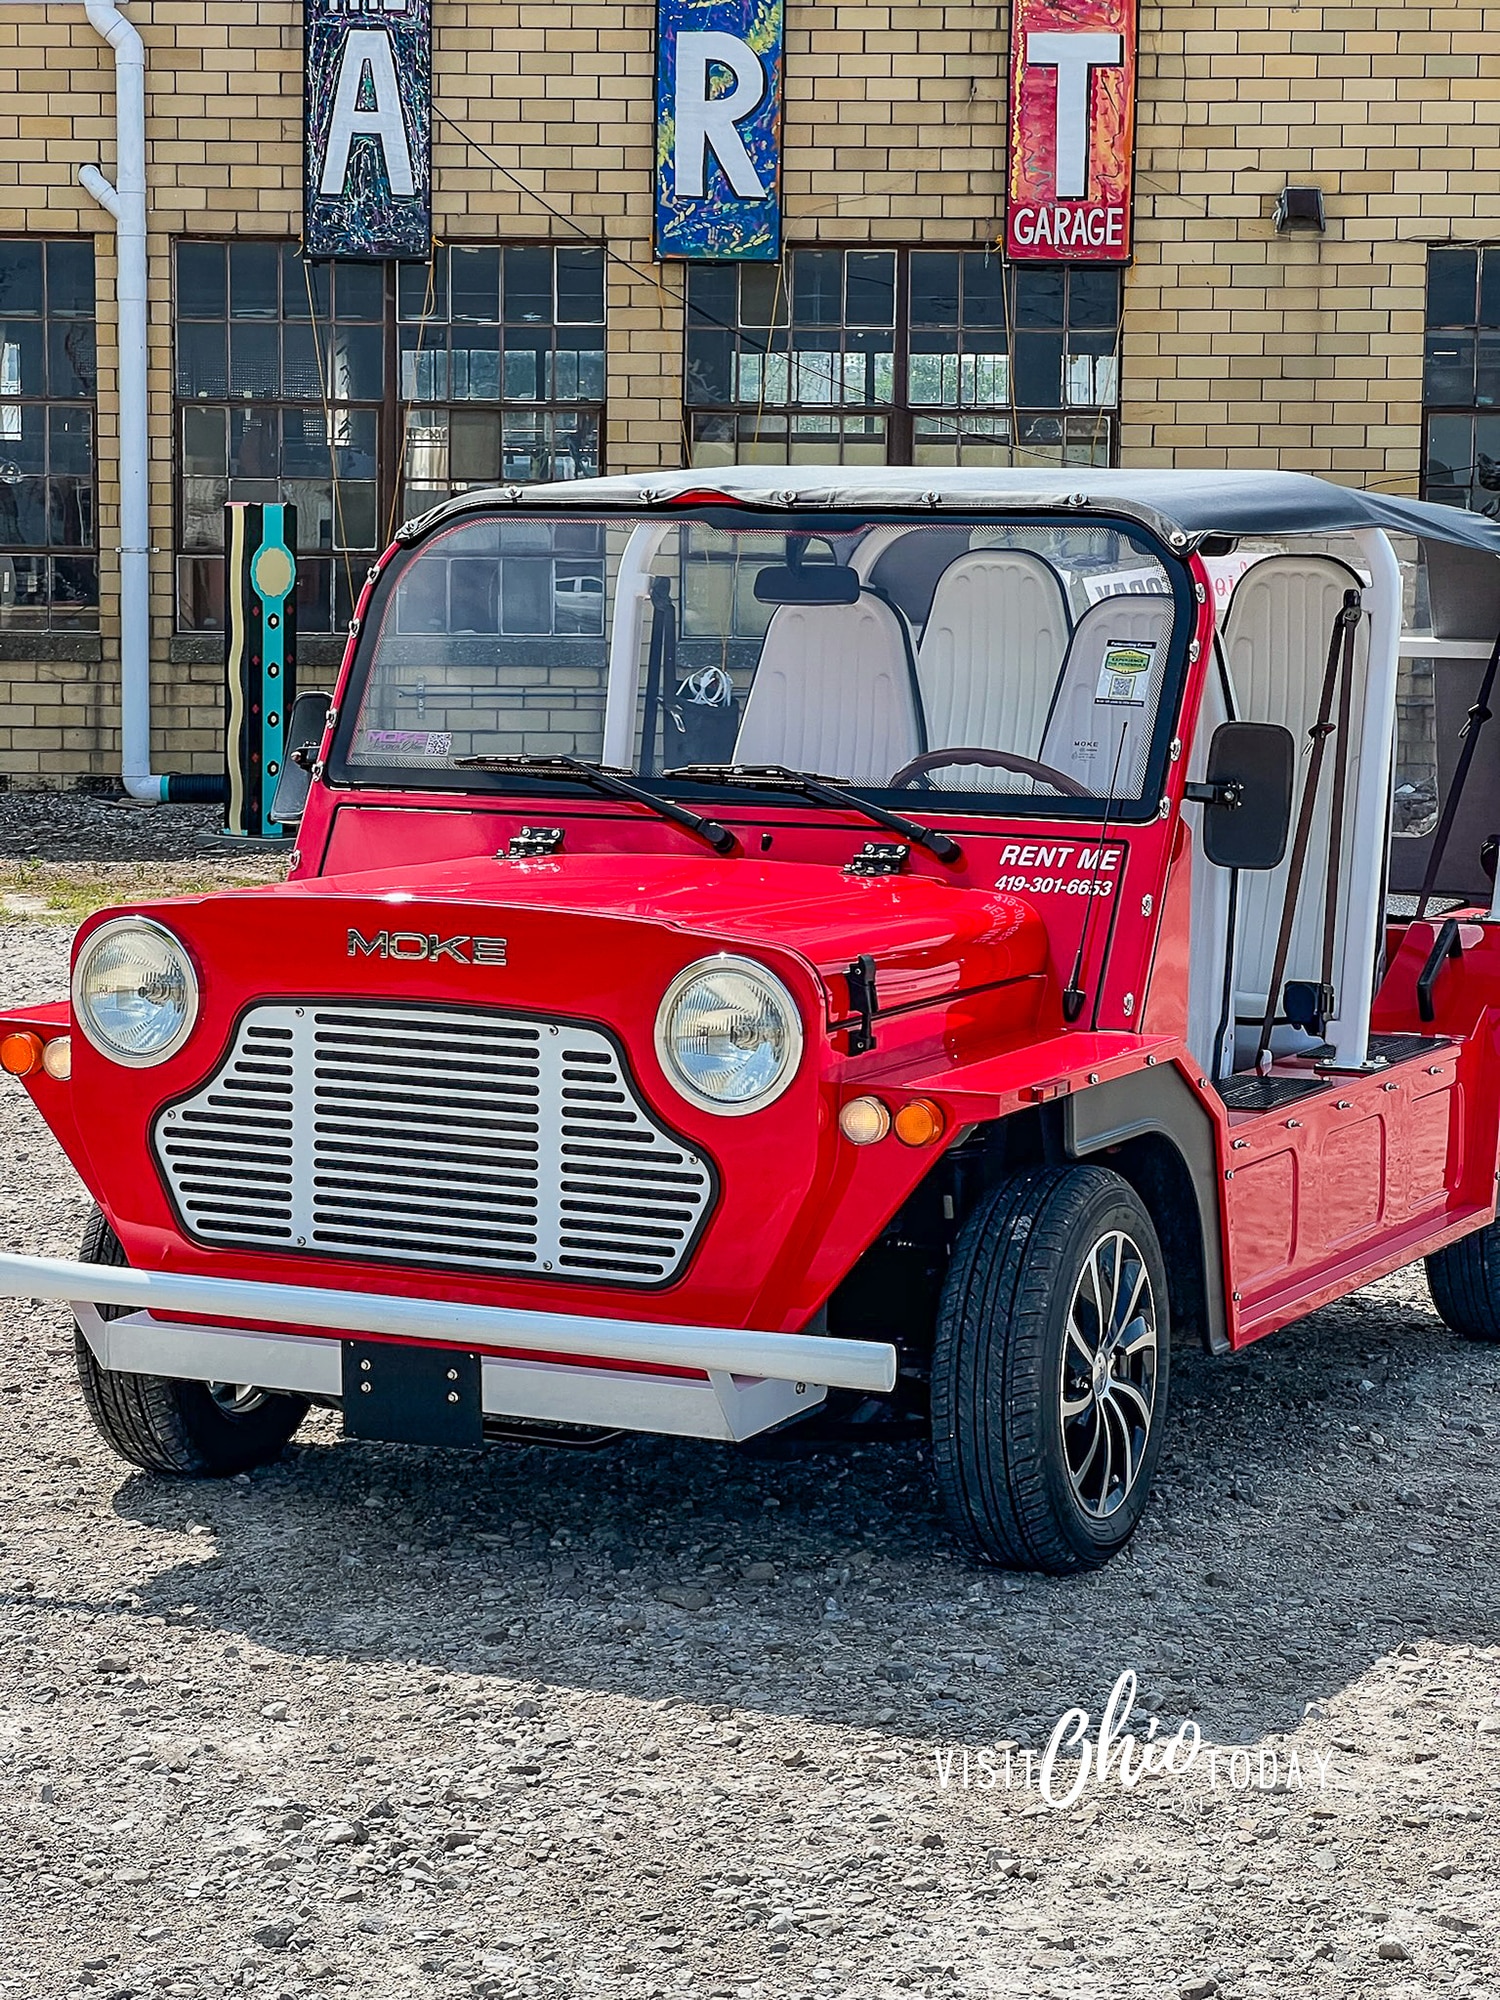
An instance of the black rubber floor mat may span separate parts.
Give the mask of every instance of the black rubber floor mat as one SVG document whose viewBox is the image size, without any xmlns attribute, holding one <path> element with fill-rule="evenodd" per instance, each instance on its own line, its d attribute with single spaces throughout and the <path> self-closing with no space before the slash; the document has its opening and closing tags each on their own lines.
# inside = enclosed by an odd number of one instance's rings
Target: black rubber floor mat
<svg viewBox="0 0 1500 2000">
<path fill-rule="evenodd" d="M 1330 1087 L 1326 1080 L 1283 1077 L 1264 1077 L 1249 1074 L 1229 1077 L 1216 1083 L 1214 1087 L 1228 1110 L 1247 1112 L 1269 1112 Z"/>
<path fill-rule="evenodd" d="M 1372 1061 L 1382 1061 L 1393 1064 L 1432 1052 L 1435 1043 L 1433 1039 L 1413 1034 L 1390 1034 L 1386 1035 L 1370 1035 L 1368 1043 L 1368 1058 Z"/>
</svg>

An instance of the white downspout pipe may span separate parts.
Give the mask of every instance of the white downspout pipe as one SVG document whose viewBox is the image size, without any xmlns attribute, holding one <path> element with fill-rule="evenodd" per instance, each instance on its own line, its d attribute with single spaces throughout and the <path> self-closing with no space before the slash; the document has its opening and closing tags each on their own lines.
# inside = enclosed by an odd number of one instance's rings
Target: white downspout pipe
<svg viewBox="0 0 1500 2000">
<path fill-rule="evenodd" d="M 83 186 L 114 218 L 116 240 L 119 439 L 121 770 L 123 786 L 131 798 L 158 803 L 166 797 L 167 780 L 151 771 L 151 748 L 149 559 L 150 555 L 147 303 L 147 234 L 144 51 L 139 33 L 111 0 L 83 0 L 90 24 L 111 46 L 115 59 L 117 178 L 112 186 L 97 166 L 85 165 L 78 175 Z"/>
</svg>

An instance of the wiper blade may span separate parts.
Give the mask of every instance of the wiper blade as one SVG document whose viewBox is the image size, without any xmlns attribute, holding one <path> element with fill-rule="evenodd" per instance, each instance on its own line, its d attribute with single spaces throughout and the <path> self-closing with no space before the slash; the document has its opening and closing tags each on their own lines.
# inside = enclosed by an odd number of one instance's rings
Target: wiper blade
<svg viewBox="0 0 1500 2000">
<path fill-rule="evenodd" d="M 696 764 L 665 771 L 662 776 L 787 790 L 864 815 L 875 824 L 901 834 L 945 862 L 953 863 L 962 858 L 962 846 L 950 836 L 909 818 L 869 802 L 830 778 L 774 765 Z"/>
<path fill-rule="evenodd" d="M 456 758 L 453 767 L 498 771 L 515 771 L 533 775 L 562 777 L 590 785 L 602 794 L 639 803 L 669 822 L 681 826 L 703 838 L 719 854 L 728 854 L 736 847 L 736 836 L 720 823 L 634 786 L 611 770 L 572 756 L 480 756 Z"/>
</svg>

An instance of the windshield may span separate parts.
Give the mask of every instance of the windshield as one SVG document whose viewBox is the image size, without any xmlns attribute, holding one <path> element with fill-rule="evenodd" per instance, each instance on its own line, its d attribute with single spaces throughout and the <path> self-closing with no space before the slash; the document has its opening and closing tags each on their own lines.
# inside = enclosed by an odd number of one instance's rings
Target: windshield
<svg viewBox="0 0 1500 2000">
<path fill-rule="evenodd" d="M 1085 521 L 862 521 L 802 514 L 792 525 L 715 509 L 702 519 L 610 519 L 507 511 L 460 516 L 389 567 L 366 622 L 333 770 L 342 781 L 488 791 L 512 779 L 467 760 L 582 758 L 677 792 L 715 782 L 714 766 L 776 767 L 818 775 L 914 805 L 980 808 L 979 793 L 1036 811 L 1154 808 L 1177 689 L 1187 579 L 1166 567 L 1144 535 Z"/>
</svg>

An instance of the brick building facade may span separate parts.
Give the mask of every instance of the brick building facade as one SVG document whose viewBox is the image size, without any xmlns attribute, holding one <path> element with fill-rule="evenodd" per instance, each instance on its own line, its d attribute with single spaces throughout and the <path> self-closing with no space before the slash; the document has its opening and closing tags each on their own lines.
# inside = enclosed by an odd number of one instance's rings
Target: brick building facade
<svg viewBox="0 0 1500 2000">
<path fill-rule="evenodd" d="M 1125 272 L 1005 268 L 993 249 L 1004 211 L 1008 30 L 1005 8 L 956 0 L 895 4 L 787 0 L 783 192 L 786 256 L 778 268 L 652 263 L 654 5 L 632 0 L 434 0 L 434 265 L 310 268 L 301 261 L 302 23 L 299 0 L 132 0 L 146 53 L 150 318 L 154 756 L 163 770 L 215 769 L 222 637 L 215 546 L 223 498 L 296 498 L 306 556 L 301 656 L 310 667 L 333 662 L 350 598 L 393 523 L 455 485 L 743 457 L 1272 465 L 1483 505 L 1499 485 L 1500 257 L 1500 60 L 1500 6 L 1141 5 L 1134 261 Z M 112 227 L 78 175 L 115 157 L 112 55 L 77 4 L 0 6 L 0 777 L 17 786 L 102 781 L 118 768 L 118 464 Z M 1272 212 L 1289 182 L 1323 190 L 1326 230 L 1278 233 Z M 584 581 L 558 576 L 552 617 Z"/>
</svg>

